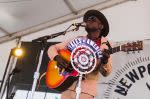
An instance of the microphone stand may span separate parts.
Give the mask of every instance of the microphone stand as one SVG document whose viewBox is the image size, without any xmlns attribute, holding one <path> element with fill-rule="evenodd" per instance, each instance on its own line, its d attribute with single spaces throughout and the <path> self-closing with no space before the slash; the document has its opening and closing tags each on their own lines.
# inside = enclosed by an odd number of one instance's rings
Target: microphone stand
<svg viewBox="0 0 150 99">
<path fill-rule="evenodd" d="M 61 35 L 65 35 L 67 32 L 76 31 L 79 29 L 79 26 L 73 29 L 69 30 L 69 28 L 73 25 L 71 25 L 64 31 L 60 32 L 50 35 L 45 36 L 32 40 L 32 42 L 40 42 L 42 44 L 42 48 L 40 54 L 38 63 L 37 68 L 34 74 L 34 77 L 32 78 L 34 78 L 32 86 L 30 98 L 28 99 L 33 99 L 35 90 L 36 88 L 37 83 L 40 73 L 39 72 L 42 61 L 43 54 L 45 49 L 45 44 L 46 44 L 48 39 L 51 39 L 57 37 Z"/>
<path fill-rule="evenodd" d="M 78 83 L 76 89 L 76 99 L 79 99 L 79 97 L 81 93 L 81 83 L 83 75 L 84 74 L 79 74 L 79 78 Z"/>
<path fill-rule="evenodd" d="M 68 30 L 72 25 L 73 27 L 73 24 L 71 25 L 64 31 L 56 33 L 49 35 L 45 35 L 47 36 L 40 37 L 36 39 L 32 40 L 32 42 L 44 42 L 48 40 L 48 39 L 52 39 L 61 35 L 65 35 L 67 32 L 76 31 L 79 29 L 79 26 L 76 26 L 76 28 L 69 30 Z"/>
<path fill-rule="evenodd" d="M 6 99 L 9 99 L 9 90 L 10 82 L 10 78 L 12 75 L 13 74 L 9 74 L 7 80 L 7 90 L 6 95 Z"/>
<path fill-rule="evenodd" d="M 7 90 L 6 95 L 6 99 L 13 99 L 13 97 L 14 95 L 9 96 L 9 93 L 10 81 L 11 76 L 15 75 L 15 74 L 20 72 L 22 70 L 17 69 L 19 68 L 14 68 L 12 72 L 8 75 L 7 82 L 6 81 L 7 85 Z"/>
</svg>

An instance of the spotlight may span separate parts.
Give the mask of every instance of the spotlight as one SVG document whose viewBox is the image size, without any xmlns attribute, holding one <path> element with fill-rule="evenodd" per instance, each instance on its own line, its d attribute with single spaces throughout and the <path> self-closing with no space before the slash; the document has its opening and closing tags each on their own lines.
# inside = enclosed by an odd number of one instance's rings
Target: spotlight
<svg viewBox="0 0 150 99">
<path fill-rule="evenodd" d="M 12 54 L 13 55 L 17 57 L 21 57 L 23 54 L 23 49 L 19 48 L 14 48 Z"/>
</svg>

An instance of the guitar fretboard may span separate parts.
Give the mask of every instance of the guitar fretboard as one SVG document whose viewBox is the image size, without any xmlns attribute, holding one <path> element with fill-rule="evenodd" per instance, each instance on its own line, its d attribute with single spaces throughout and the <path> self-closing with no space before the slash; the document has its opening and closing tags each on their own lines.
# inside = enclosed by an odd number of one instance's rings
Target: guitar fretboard
<svg viewBox="0 0 150 99">
<path fill-rule="evenodd" d="M 111 49 L 110 48 L 110 52 L 111 54 L 121 51 L 121 47 L 120 46 L 116 46 L 118 47 L 115 47 Z"/>
</svg>

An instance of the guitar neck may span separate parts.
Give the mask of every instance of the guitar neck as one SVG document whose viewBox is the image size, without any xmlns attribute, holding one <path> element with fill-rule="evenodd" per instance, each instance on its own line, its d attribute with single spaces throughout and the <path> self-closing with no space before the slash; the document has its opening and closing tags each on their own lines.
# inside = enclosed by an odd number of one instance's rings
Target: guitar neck
<svg viewBox="0 0 150 99">
<path fill-rule="evenodd" d="M 110 51 L 111 54 L 121 51 L 121 46 L 116 46 L 118 47 L 111 48 Z"/>
<path fill-rule="evenodd" d="M 117 46 L 113 48 L 109 47 L 109 50 L 110 54 L 111 54 L 121 51 L 127 52 L 132 51 L 138 51 L 143 49 L 143 42 L 141 41 L 136 41 L 138 42 L 134 42 L 125 44 L 118 46 Z"/>
</svg>

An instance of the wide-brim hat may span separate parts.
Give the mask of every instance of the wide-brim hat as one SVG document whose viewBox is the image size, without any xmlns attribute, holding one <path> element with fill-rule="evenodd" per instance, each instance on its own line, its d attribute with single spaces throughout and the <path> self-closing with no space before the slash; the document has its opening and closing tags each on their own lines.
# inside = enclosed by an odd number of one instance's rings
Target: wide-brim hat
<svg viewBox="0 0 150 99">
<path fill-rule="evenodd" d="M 104 27 L 103 28 L 101 31 L 101 35 L 104 37 L 106 37 L 108 35 L 109 31 L 109 25 L 107 20 L 103 13 L 99 12 L 101 11 L 95 10 L 89 10 L 84 14 L 83 19 L 83 21 L 86 22 L 87 21 L 89 17 L 94 16 L 98 18 L 102 23 Z"/>
</svg>

